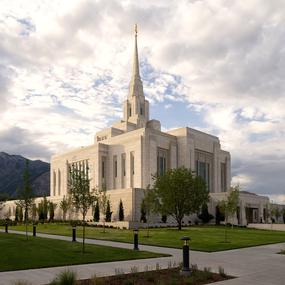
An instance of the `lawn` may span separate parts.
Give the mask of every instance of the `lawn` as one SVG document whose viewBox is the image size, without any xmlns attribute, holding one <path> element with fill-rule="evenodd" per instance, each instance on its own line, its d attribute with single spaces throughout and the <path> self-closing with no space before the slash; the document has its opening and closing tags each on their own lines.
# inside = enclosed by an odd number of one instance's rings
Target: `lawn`
<svg viewBox="0 0 285 285">
<path fill-rule="evenodd" d="M 164 228 L 150 229 L 150 237 L 146 237 L 147 230 L 139 230 L 139 243 L 144 244 L 181 248 L 182 243 L 179 239 L 183 236 L 188 236 L 191 238 L 190 249 L 209 252 L 211 252 L 261 245 L 274 243 L 285 242 L 285 232 L 239 228 L 227 228 L 229 242 L 225 243 L 224 240 L 224 235 L 225 231 L 223 226 L 193 226 L 184 228 L 180 232 L 175 228 Z M 102 228 L 90 227 L 86 227 L 86 237 L 96 239 L 101 239 L 125 242 L 133 242 L 133 230 L 107 229 L 105 234 Z M 56 224 L 40 224 L 36 227 L 38 232 L 71 236 L 71 229 L 70 225 Z M 16 226 L 10 228 L 17 230 L 24 230 L 24 226 Z M 77 235 L 82 236 L 82 228 L 77 226 Z M 31 227 L 28 228 L 31 232 Z"/>
<path fill-rule="evenodd" d="M 86 252 L 82 254 L 82 244 L 44 238 L 34 237 L 29 237 L 29 241 L 26 241 L 26 237 L 22 235 L 12 234 L 0 233 L 0 243 L 1 247 L 0 262 L 0 271 L 5 271 L 25 269 L 45 267 L 49 267 L 78 264 L 91 263 L 114 261 L 134 259 L 158 257 L 163 255 L 142 251 L 136 251 L 124 249 L 93 245 L 86 245 Z"/>
</svg>

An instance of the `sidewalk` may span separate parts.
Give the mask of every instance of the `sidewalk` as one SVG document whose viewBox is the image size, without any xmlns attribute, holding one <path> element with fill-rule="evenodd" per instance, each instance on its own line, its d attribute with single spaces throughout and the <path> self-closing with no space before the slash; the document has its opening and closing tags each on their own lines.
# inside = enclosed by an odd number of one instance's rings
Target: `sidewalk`
<svg viewBox="0 0 285 285">
<path fill-rule="evenodd" d="M 285 247 L 285 243 L 277 244 L 240 249 L 212 253 L 208 253 L 195 251 L 190 251 L 190 263 L 197 264 L 199 268 L 210 267 L 214 271 L 218 271 L 219 266 L 223 267 L 226 273 L 233 276 L 240 277 L 231 280 L 214 283 L 217 285 L 238 285 L 242 284 L 253 285 L 285 285 L 285 255 L 275 254 Z M 41 284 L 47 284 L 60 272 L 66 269 L 76 271 L 79 279 L 84 279 L 89 278 L 94 275 L 99 276 L 104 276 L 113 275 L 118 271 L 126 273 L 130 272 L 132 267 L 136 267 L 138 271 L 142 271 L 154 269 L 159 265 L 160 268 L 167 268 L 170 262 L 180 264 L 182 257 L 182 251 L 178 249 L 158 247 L 154 246 L 140 245 L 140 250 L 150 251 L 158 253 L 170 254 L 172 257 L 166 257 L 126 261 L 90 264 L 69 266 L 38 269 L 24 270 L 8 272 L 0 272 L 0 285 L 9 285 L 18 280 L 26 280 L 30 282 L 34 285 Z M 100 240 L 86 239 L 86 243 L 131 249 L 134 248 L 132 244 Z M 37 233 L 37 237 L 41 237 L 71 241 L 70 237 Z M 14 231 L 10 230 L 9 233 L 26 234 L 23 232 Z M 80 238 L 76 239 L 80 242 Z"/>
</svg>

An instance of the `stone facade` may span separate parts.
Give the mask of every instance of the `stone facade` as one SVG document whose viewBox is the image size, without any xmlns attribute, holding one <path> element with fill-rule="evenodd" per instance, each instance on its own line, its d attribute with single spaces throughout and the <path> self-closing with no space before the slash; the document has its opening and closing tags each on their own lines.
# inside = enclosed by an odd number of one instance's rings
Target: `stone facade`
<svg viewBox="0 0 285 285">
<path fill-rule="evenodd" d="M 123 118 L 108 128 L 96 133 L 93 144 L 70 152 L 53 156 L 51 160 L 51 184 L 50 199 L 68 197 L 68 171 L 70 164 L 83 168 L 88 165 L 91 182 L 91 188 L 106 186 L 113 209 L 113 219 L 117 221 L 119 200 L 122 199 L 128 221 L 140 221 L 140 203 L 143 196 L 143 189 L 152 184 L 152 175 L 158 172 L 162 174 L 168 169 L 184 166 L 195 171 L 206 180 L 210 193 L 216 193 L 225 192 L 230 187 L 231 175 L 231 162 L 230 153 L 221 149 L 219 138 L 188 127 L 179 128 L 166 132 L 161 131 L 161 125 L 159 120 L 149 120 L 149 104 L 144 95 L 142 82 L 140 76 L 137 43 L 137 34 L 135 34 L 135 43 L 133 65 L 133 72 L 130 83 L 128 96 L 123 105 Z"/>
</svg>

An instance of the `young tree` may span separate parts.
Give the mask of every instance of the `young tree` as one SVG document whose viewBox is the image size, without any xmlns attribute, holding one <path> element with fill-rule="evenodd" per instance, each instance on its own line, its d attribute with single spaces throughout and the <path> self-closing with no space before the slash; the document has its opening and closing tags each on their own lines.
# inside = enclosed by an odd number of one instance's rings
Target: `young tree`
<svg viewBox="0 0 285 285">
<path fill-rule="evenodd" d="M 19 208 L 20 207 L 16 206 L 15 213 L 15 222 L 18 222 L 19 220 Z"/>
<path fill-rule="evenodd" d="M 161 176 L 156 175 L 154 178 L 153 194 L 155 209 L 156 212 L 172 216 L 176 221 L 178 225 L 178 230 L 181 230 L 182 225 L 182 221 L 185 215 L 196 213 L 200 210 L 202 204 L 207 202 L 209 198 L 209 194 L 204 180 L 199 176 L 193 176 L 192 171 L 184 167 L 181 167 L 176 169 L 171 169 Z"/>
<path fill-rule="evenodd" d="M 275 217 L 276 221 L 274 222 L 278 223 L 278 221 L 281 216 L 281 212 L 278 207 L 279 206 L 274 206 L 272 205 L 270 210 L 271 214 L 271 219 L 273 222 L 273 217 Z"/>
<path fill-rule="evenodd" d="M 111 217 L 112 215 L 110 203 L 110 200 L 107 200 L 106 216 L 106 222 L 111 222 Z"/>
<path fill-rule="evenodd" d="M 18 205 L 19 217 L 19 222 L 22 223 L 23 221 L 23 211 L 22 207 L 19 207 Z"/>
<path fill-rule="evenodd" d="M 236 213 L 239 202 L 239 186 L 237 185 L 238 186 L 231 187 L 226 200 L 224 200 L 220 201 L 218 206 L 221 211 L 225 216 L 225 242 L 227 242 L 227 229 L 226 225 L 230 218 L 234 219 L 233 218 Z M 232 229 L 233 227 L 233 220 L 232 222 Z"/>
<path fill-rule="evenodd" d="M 141 213 L 140 222 L 146 223 L 147 222 L 146 215 L 145 203 L 144 198 L 141 203 L 141 207 L 140 211 Z"/>
<path fill-rule="evenodd" d="M 97 189 L 97 194 L 99 206 L 100 210 L 103 214 L 105 218 L 103 220 L 103 231 L 105 234 L 105 229 L 106 215 L 109 198 L 109 194 L 108 196 L 107 193 L 106 187 L 104 184 L 101 189 Z"/>
<path fill-rule="evenodd" d="M 95 222 L 99 222 L 100 218 L 100 214 L 99 203 L 98 200 L 95 205 L 94 212 L 94 220 Z"/>
<path fill-rule="evenodd" d="M 85 232 L 86 216 L 88 211 L 93 204 L 96 200 L 96 196 L 94 191 L 90 191 L 90 180 L 88 174 L 88 166 L 84 171 L 80 168 L 70 167 L 68 184 L 71 195 L 72 203 L 77 210 L 81 212 L 82 216 L 83 230 L 83 235 L 82 252 L 85 253 Z"/>
<path fill-rule="evenodd" d="M 30 184 L 29 164 L 28 160 L 26 160 L 26 166 L 23 175 L 23 186 L 18 193 L 18 200 L 15 204 L 23 209 L 24 209 L 25 217 L 24 217 L 26 229 L 26 240 L 28 240 L 28 228 L 27 230 L 28 222 L 28 213 L 32 206 L 34 202 L 34 197 L 31 185 Z"/>
<path fill-rule="evenodd" d="M 54 213 L 57 206 L 57 204 L 50 201 L 49 201 L 48 205 L 49 213 L 49 220 L 50 222 L 54 221 L 54 217 L 55 213 Z"/>
<path fill-rule="evenodd" d="M 155 212 L 156 210 L 156 202 L 154 191 L 149 188 L 151 187 L 147 187 L 147 188 L 144 192 L 144 197 L 142 201 L 142 206 L 144 210 L 145 216 L 145 220 L 147 224 L 147 237 L 149 237 L 149 225 L 151 213 Z"/>
<path fill-rule="evenodd" d="M 59 205 L 59 206 L 62 211 L 63 215 L 63 219 L 64 221 L 66 220 L 66 216 L 67 212 L 70 207 L 71 202 L 70 199 L 69 199 L 65 197 L 64 196 L 62 200 Z"/>
<path fill-rule="evenodd" d="M 119 221 L 124 221 L 124 209 L 122 200 L 120 198 L 119 207 Z"/>
</svg>

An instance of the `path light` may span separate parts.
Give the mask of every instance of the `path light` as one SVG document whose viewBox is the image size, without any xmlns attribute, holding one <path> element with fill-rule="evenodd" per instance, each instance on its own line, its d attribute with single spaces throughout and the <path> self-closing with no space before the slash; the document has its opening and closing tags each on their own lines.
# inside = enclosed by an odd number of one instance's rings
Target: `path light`
<svg viewBox="0 0 285 285">
<path fill-rule="evenodd" d="M 190 238 L 186 236 L 185 236 L 180 239 L 184 241 L 183 248 L 183 264 L 182 268 L 180 272 L 180 274 L 184 276 L 188 276 L 192 274 L 191 273 L 189 265 L 189 244 Z"/>
<path fill-rule="evenodd" d="M 6 220 L 5 223 L 5 233 L 8 233 L 8 220 Z"/>
<path fill-rule="evenodd" d="M 76 225 L 72 225 L 72 242 L 76 242 Z"/>
<path fill-rule="evenodd" d="M 136 228 L 133 230 L 134 234 L 134 250 L 139 250 L 138 245 L 138 229 Z"/>
<path fill-rule="evenodd" d="M 35 238 L 36 234 L 36 226 L 37 225 L 33 224 L 33 235 Z"/>
</svg>

